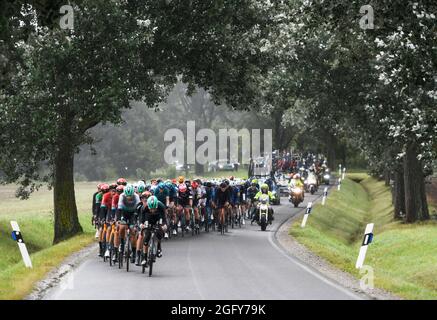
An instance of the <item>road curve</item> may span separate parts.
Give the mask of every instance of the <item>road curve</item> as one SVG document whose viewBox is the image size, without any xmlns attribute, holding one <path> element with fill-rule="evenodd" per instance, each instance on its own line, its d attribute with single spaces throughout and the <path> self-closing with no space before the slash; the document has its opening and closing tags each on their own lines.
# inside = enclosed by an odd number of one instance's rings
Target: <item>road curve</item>
<svg viewBox="0 0 437 320">
<path fill-rule="evenodd" d="M 285 252 L 276 241 L 274 235 L 282 223 L 300 212 L 306 205 L 307 201 L 313 201 L 320 196 L 320 191 L 315 196 L 308 195 L 304 204 L 295 210 L 284 197 L 280 206 L 275 206 L 275 222 L 263 233 L 258 226 L 247 224 L 240 229 L 229 229 L 230 232 L 223 236 L 216 232 L 205 233 L 192 237 L 190 233 L 186 238 L 173 238 L 169 241 L 163 242 L 163 257 L 157 260 L 152 277 L 141 273 L 141 269 L 135 266 L 129 273 L 116 267 L 111 267 L 97 256 L 97 243 L 95 253 L 89 255 L 71 274 L 69 285 L 59 285 L 47 291 L 44 299 L 61 299 L 65 300 L 88 299 L 157 299 L 180 300 L 194 299 L 235 300 L 251 299 L 260 300 L 301 299 L 360 299 L 359 296 L 331 281 Z"/>
</svg>

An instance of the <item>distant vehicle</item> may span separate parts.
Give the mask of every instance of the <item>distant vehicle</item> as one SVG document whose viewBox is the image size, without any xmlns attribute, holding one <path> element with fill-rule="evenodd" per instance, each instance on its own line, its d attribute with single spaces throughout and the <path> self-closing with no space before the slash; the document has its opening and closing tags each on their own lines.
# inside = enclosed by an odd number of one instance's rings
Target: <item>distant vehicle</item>
<svg viewBox="0 0 437 320">
<path fill-rule="evenodd" d="M 288 196 L 289 192 L 288 186 L 289 182 L 289 180 L 285 175 L 281 174 L 275 177 L 277 183 L 277 187 L 280 195 L 283 196 L 283 195 Z"/>
<path fill-rule="evenodd" d="M 234 167 L 235 168 L 233 163 L 229 163 L 228 160 L 217 160 L 219 161 L 214 161 L 209 164 L 208 169 L 210 171 L 214 171 L 212 172 L 219 171 L 234 171 Z"/>
</svg>

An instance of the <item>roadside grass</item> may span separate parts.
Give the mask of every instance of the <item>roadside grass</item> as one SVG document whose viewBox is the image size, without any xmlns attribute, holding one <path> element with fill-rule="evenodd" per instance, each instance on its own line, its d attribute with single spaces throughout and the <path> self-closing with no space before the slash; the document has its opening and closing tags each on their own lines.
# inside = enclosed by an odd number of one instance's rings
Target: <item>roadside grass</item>
<svg viewBox="0 0 437 320">
<path fill-rule="evenodd" d="M 382 182 L 363 174 L 349 174 L 343 182 L 341 192 L 333 188 L 329 195 L 325 206 L 316 204 L 305 228 L 300 228 L 300 221 L 294 223 L 290 231 L 291 235 L 311 250 L 342 270 L 350 273 L 357 278 L 362 278 L 355 266 L 366 223 L 375 223 L 374 233 L 375 237 L 367 253 L 365 264 L 374 268 L 374 286 L 388 290 L 401 297 L 408 299 L 437 299 L 437 223 L 433 221 L 409 225 L 398 222 L 392 220 L 393 212 L 390 190 Z"/>
<path fill-rule="evenodd" d="M 237 171 L 225 171 L 209 172 L 205 172 L 202 176 L 202 177 L 207 178 L 227 178 L 231 176 L 233 176 L 237 178 L 246 179 L 247 179 L 248 170 L 246 169 L 241 169 L 241 168 Z M 196 176 L 194 173 L 193 177 L 195 178 Z"/>
<path fill-rule="evenodd" d="M 63 259 L 94 241 L 94 230 L 91 224 L 91 200 L 95 187 L 95 183 L 81 182 L 76 184 L 76 197 L 80 222 L 83 228 L 84 233 L 54 246 L 52 245 L 53 235 L 53 192 L 46 189 L 42 189 L 31 196 L 30 200 L 20 200 L 14 197 L 15 185 L 0 186 L 0 300 L 11 299 L 21 299 L 30 293 L 35 283 L 43 278 L 53 268 L 60 264 Z M 24 264 L 16 242 L 11 239 L 11 231 L 10 220 L 16 220 L 19 225 L 32 260 L 33 268 L 29 269 L 25 268 Z"/>
</svg>

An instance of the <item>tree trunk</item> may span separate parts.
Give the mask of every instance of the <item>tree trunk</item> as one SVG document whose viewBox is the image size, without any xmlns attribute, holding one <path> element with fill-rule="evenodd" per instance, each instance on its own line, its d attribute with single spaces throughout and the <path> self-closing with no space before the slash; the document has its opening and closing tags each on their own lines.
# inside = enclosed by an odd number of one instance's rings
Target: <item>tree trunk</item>
<svg viewBox="0 0 437 320">
<path fill-rule="evenodd" d="M 385 170 L 384 168 L 384 176 L 385 186 L 388 186 L 386 187 L 390 186 L 390 170 L 386 168 Z"/>
<path fill-rule="evenodd" d="M 55 244 L 61 241 L 69 238 L 83 231 L 78 219 L 77 209 L 75 200 L 74 181 L 73 171 L 74 165 L 74 149 L 72 145 L 70 135 L 64 133 L 58 143 L 58 150 L 54 160 L 54 238 L 53 243 Z"/>
<path fill-rule="evenodd" d="M 394 219 L 397 220 L 402 218 L 401 216 L 405 214 L 405 201 L 404 178 L 403 168 L 398 168 L 394 173 L 393 199 L 394 209 Z"/>
<path fill-rule="evenodd" d="M 405 199 L 405 205 L 406 223 L 412 223 L 418 220 L 428 220 L 430 217 L 427 203 L 425 187 L 425 176 L 424 178 L 422 163 L 417 159 L 418 151 L 416 143 L 411 143 L 407 148 L 404 158 L 404 177 Z"/>
</svg>

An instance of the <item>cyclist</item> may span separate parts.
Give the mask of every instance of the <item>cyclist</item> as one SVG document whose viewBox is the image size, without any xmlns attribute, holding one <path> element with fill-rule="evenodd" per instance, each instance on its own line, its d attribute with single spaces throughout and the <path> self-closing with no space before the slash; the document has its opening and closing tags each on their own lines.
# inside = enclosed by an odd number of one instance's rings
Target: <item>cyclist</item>
<svg viewBox="0 0 437 320">
<path fill-rule="evenodd" d="M 175 178 L 173 182 L 169 181 L 166 182 L 166 186 L 168 191 L 169 205 L 168 205 L 171 222 L 169 220 L 170 226 L 173 226 L 173 232 L 172 230 L 173 235 L 177 235 L 177 231 L 174 227 L 176 226 L 176 218 L 175 203 L 177 196 L 178 189 L 177 189 L 176 185 L 176 181 Z"/>
<path fill-rule="evenodd" d="M 146 191 L 140 195 L 140 199 L 141 203 L 137 206 L 136 211 L 136 213 L 138 220 L 137 222 L 139 223 L 139 218 L 143 213 L 143 212 L 147 207 L 147 199 L 153 195 L 150 191 Z M 142 231 L 141 228 L 136 241 L 136 265 L 139 266 L 141 265 L 141 250 L 144 240 L 144 236 Z"/>
<path fill-rule="evenodd" d="M 93 215 L 94 213 L 93 221 L 97 228 L 97 234 L 99 241 L 99 256 L 102 257 L 104 253 L 103 248 L 103 226 L 104 218 L 102 218 L 103 213 L 101 209 L 101 204 L 103 197 L 104 192 L 103 191 L 102 187 L 106 187 L 107 186 L 103 183 L 99 183 L 97 187 L 98 191 L 95 195 L 95 199 L 93 205 Z"/>
<path fill-rule="evenodd" d="M 192 206 L 194 213 L 195 224 L 195 228 L 199 229 L 199 220 L 200 222 L 199 215 L 199 201 L 201 200 L 202 196 L 202 190 L 198 182 L 194 180 L 191 184 L 192 195 L 193 197 Z"/>
<path fill-rule="evenodd" d="M 116 193 L 113 195 L 112 200 L 112 214 L 114 218 L 116 222 L 115 216 L 116 217 L 118 206 L 119 198 L 122 193 L 123 193 L 124 189 L 124 185 L 122 184 L 118 184 L 116 188 Z M 118 233 L 118 228 L 114 228 L 112 237 L 113 237 L 114 246 L 115 252 L 113 259 L 113 261 L 117 261 L 118 257 L 118 252 L 120 241 Z"/>
<path fill-rule="evenodd" d="M 253 204 L 256 202 L 255 197 L 258 193 L 259 191 L 256 180 L 254 180 L 256 179 L 252 180 L 250 187 L 247 189 L 246 193 L 246 197 L 249 203 L 248 208 L 248 212 L 249 218 L 253 219 L 255 211 L 255 207 Z"/>
<path fill-rule="evenodd" d="M 183 214 L 185 213 L 185 217 L 186 225 L 185 227 L 187 231 L 191 231 L 189 227 L 190 215 L 190 211 L 193 205 L 193 196 L 192 192 L 187 186 L 184 182 L 178 186 L 177 206 L 178 210 L 178 226 L 180 226 L 181 219 Z"/>
<path fill-rule="evenodd" d="M 109 256 L 109 240 L 111 228 L 110 227 L 112 222 L 111 217 L 110 211 L 112 206 L 112 195 L 111 188 L 108 184 L 104 184 L 101 186 L 102 194 L 103 194 L 101 203 L 100 207 L 99 218 L 103 225 L 103 228 L 101 234 L 100 239 L 103 245 L 101 249 L 105 256 Z"/>
<path fill-rule="evenodd" d="M 170 200 L 169 191 L 167 187 L 164 182 L 160 182 L 157 186 L 157 187 L 154 191 L 154 196 L 158 198 L 157 199 L 168 207 L 170 203 Z"/>
<path fill-rule="evenodd" d="M 212 182 L 209 181 L 205 183 L 205 184 L 203 197 L 205 202 L 204 202 L 206 213 L 206 223 L 211 224 L 214 219 L 213 210 L 213 200 L 215 196 L 215 189 L 212 183 Z"/>
<path fill-rule="evenodd" d="M 219 231 L 226 221 L 225 218 L 225 214 L 231 200 L 231 195 L 230 190 L 227 185 L 226 182 L 222 182 L 219 186 L 215 193 L 214 201 L 214 205 L 217 210 L 219 210 Z"/>
<path fill-rule="evenodd" d="M 97 191 L 93 194 L 92 207 L 92 213 L 93 219 L 92 221 L 94 224 L 95 220 L 95 219 L 98 215 L 101 203 L 102 197 L 101 184 L 100 182 L 97 186 Z"/>
<path fill-rule="evenodd" d="M 233 218 L 234 216 L 237 220 L 237 217 L 238 213 L 237 213 L 239 205 L 240 205 L 240 187 L 239 187 L 234 179 L 233 175 L 231 178 L 232 179 L 230 182 L 231 201 L 230 201 Z"/>
<path fill-rule="evenodd" d="M 130 231 L 130 239 L 132 246 L 132 253 L 131 262 L 135 263 L 136 250 L 135 235 L 134 229 L 132 227 L 135 223 L 136 218 L 135 215 L 137 207 L 140 203 L 139 195 L 135 193 L 134 185 L 128 184 L 124 189 L 124 193 L 121 194 L 119 198 L 117 218 L 118 224 L 118 234 L 120 238 L 120 252 L 124 254 L 125 237 L 126 239 L 127 227 Z"/>
<path fill-rule="evenodd" d="M 158 240 L 157 249 L 157 257 L 160 258 L 162 257 L 161 239 L 163 238 L 164 234 L 167 230 L 166 212 L 166 208 L 164 204 L 158 200 L 156 196 L 150 196 L 147 200 L 147 206 L 142 205 L 138 215 L 141 230 L 144 230 L 144 234 L 142 258 L 141 264 L 147 267 L 147 263 L 146 259 L 148 251 L 148 244 L 150 240 L 151 236 L 151 232 L 150 228 L 160 223 L 160 225 L 156 235 Z M 146 220 L 149 228 L 145 228 Z"/>
</svg>

